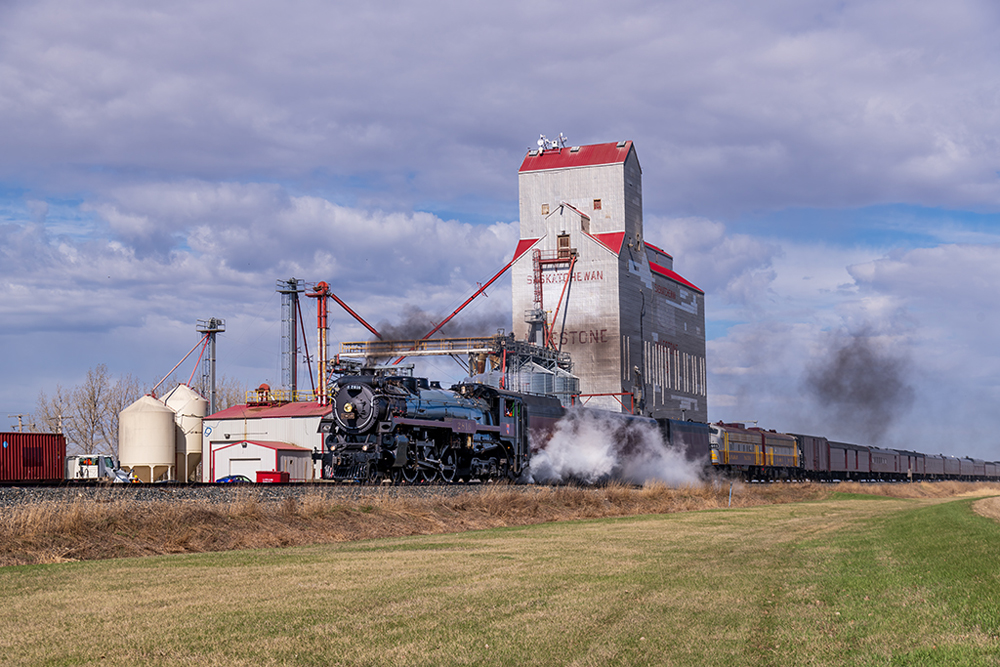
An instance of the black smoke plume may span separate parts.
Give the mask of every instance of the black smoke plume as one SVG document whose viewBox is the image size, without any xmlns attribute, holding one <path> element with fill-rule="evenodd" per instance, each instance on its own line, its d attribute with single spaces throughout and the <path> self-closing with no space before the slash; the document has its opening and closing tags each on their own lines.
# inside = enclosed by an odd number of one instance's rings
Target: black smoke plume
<svg viewBox="0 0 1000 667">
<path fill-rule="evenodd" d="M 459 313 L 435 334 L 434 338 L 449 337 L 483 337 L 495 335 L 499 330 L 509 328 L 510 324 L 510 315 L 501 313 L 475 314 Z M 398 323 L 382 322 L 376 326 L 382 336 L 382 340 L 419 340 L 434 328 L 446 315 L 436 316 L 426 312 L 416 306 L 408 305 L 402 310 L 402 319 Z"/>
<path fill-rule="evenodd" d="M 909 384 L 910 362 L 908 353 L 888 349 L 887 344 L 864 332 L 830 348 L 828 355 L 807 370 L 804 384 L 808 393 L 829 418 L 836 419 L 838 423 L 830 432 L 847 433 L 860 440 L 855 444 L 879 445 L 891 426 L 913 407 L 915 395 L 913 387 Z"/>
</svg>

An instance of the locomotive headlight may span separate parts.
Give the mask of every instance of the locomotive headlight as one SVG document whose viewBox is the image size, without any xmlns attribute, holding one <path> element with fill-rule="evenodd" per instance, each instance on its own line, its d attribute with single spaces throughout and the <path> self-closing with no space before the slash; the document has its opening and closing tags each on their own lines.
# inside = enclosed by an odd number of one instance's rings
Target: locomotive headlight
<svg viewBox="0 0 1000 667">
<path fill-rule="evenodd" d="M 363 445 L 362 448 L 363 453 L 368 451 L 368 445 Z"/>
</svg>

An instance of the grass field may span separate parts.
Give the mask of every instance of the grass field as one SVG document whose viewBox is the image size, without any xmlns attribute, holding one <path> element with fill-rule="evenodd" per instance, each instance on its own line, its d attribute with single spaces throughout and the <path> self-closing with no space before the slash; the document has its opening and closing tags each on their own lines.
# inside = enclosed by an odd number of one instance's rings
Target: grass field
<svg viewBox="0 0 1000 667">
<path fill-rule="evenodd" d="M 835 493 L 824 500 L 792 504 L 583 521 L 293 548 L 22 566 L 0 569 L 0 662 L 7 665 L 556 665 L 1000 665 L 1000 524 L 971 511 L 972 499 L 900 499 Z"/>
</svg>

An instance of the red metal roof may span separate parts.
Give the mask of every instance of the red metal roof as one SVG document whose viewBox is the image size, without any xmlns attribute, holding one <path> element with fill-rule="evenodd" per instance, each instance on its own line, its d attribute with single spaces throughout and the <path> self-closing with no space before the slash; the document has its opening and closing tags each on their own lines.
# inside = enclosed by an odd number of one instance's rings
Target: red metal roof
<svg viewBox="0 0 1000 667">
<path fill-rule="evenodd" d="M 616 255 L 620 255 L 625 235 L 625 232 L 609 232 L 611 233 L 586 234 L 610 250 Z"/>
<path fill-rule="evenodd" d="M 246 443 L 274 450 L 283 451 L 311 451 L 310 449 L 289 443 L 277 441 L 240 440 L 239 440 L 235 442 L 215 447 L 213 451 L 217 451 Z"/>
<path fill-rule="evenodd" d="M 702 294 L 705 292 L 675 272 L 660 265 L 650 261 L 650 267 L 652 271 L 686 286 Z"/>
<path fill-rule="evenodd" d="M 518 173 L 523 172 L 622 163 L 627 159 L 629 152 L 633 150 L 633 145 L 631 141 L 625 141 L 620 145 L 616 143 L 611 143 L 553 149 L 541 151 L 533 150 L 526 155 Z"/>
<path fill-rule="evenodd" d="M 515 262 L 521 256 L 536 243 L 541 239 L 520 239 L 517 246 L 511 263 Z"/>
<path fill-rule="evenodd" d="M 208 416 L 204 419 L 244 419 L 323 416 L 332 412 L 332 405 L 321 405 L 315 402 L 292 402 L 275 405 L 237 405 Z"/>
<path fill-rule="evenodd" d="M 651 248 L 655 251 L 668 257 L 673 258 L 670 254 L 658 247 L 647 241 L 646 240 L 645 245 Z"/>
</svg>

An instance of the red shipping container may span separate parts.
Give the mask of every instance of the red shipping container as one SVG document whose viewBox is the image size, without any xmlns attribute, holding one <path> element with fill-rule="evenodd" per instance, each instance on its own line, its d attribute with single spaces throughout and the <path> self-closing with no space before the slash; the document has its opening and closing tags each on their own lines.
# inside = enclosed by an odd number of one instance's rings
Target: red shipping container
<svg viewBox="0 0 1000 667">
<path fill-rule="evenodd" d="M 29 433 L 11 432 L 0 434 L 0 482 L 50 482 L 63 480 L 65 475 L 66 440 L 64 435 L 48 433 Z"/>
<path fill-rule="evenodd" d="M 262 471 L 257 471 L 257 483 L 288 483 L 290 479 L 290 472 Z"/>
</svg>

